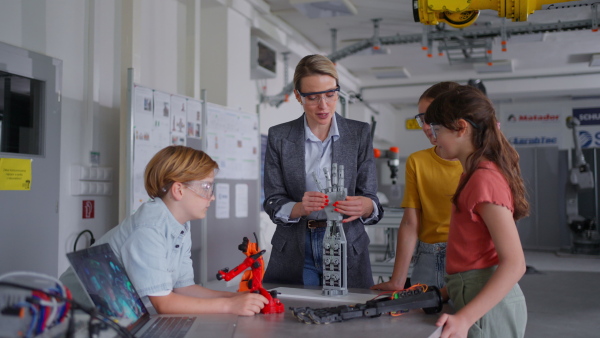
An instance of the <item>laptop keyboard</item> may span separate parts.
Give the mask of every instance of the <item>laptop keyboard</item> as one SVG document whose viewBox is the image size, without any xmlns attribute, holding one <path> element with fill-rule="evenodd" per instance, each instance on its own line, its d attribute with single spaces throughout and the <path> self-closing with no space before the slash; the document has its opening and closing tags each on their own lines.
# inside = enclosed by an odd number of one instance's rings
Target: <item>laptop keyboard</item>
<svg viewBox="0 0 600 338">
<path fill-rule="evenodd" d="M 179 338 L 183 338 L 192 325 L 196 317 L 159 317 L 151 326 L 141 337 L 143 338 L 166 337 Z"/>
</svg>

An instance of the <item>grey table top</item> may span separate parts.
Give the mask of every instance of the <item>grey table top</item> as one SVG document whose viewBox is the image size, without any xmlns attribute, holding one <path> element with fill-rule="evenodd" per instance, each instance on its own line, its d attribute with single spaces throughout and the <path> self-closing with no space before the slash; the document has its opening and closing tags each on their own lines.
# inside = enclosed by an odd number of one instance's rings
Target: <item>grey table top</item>
<svg viewBox="0 0 600 338">
<path fill-rule="evenodd" d="M 283 293 L 278 295 L 285 307 L 285 312 L 277 314 L 259 314 L 247 317 L 228 314 L 217 314 L 197 315 L 202 332 L 201 337 L 214 337 L 223 338 L 228 337 L 241 338 L 300 337 L 304 338 L 315 337 L 341 337 L 345 338 L 360 337 L 391 337 L 430 338 L 439 337 L 439 333 L 435 325 L 438 315 L 434 314 L 430 315 L 426 314 L 420 309 L 397 316 L 383 315 L 379 317 L 371 318 L 362 317 L 341 322 L 326 324 L 306 324 L 299 321 L 292 313 L 289 307 L 306 307 L 317 308 L 337 306 L 344 304 L 351 304 L 363 303 L 379 294 L 378 291 L 363 289 L 350 289 L 348 296 L 321 296 L 321 289 L 316 287 L 265 285 L 268 290 L 276 289 Z M 110 338 L 115 337 L 115 332 L 111 330 L 106 330 L 101 333 L 100 338 Z M 82 329 L 77 332 L 76 337 L 87 337 L 87 330 Z M 235 287 L 224 287 L 220 287 L 234 292 Z M 447 304 L 443 311 L 449 310 Z"/>
<path fill-rule="evenodd" d="M 307 307 L 318 308 L 336 306 L 343 304 L 357 304 L 356 300 L 364 297 L 351 297 L 348 302 L 328 299 L 328 296 L 323 296 L 318 299 L 311 297 L 304 299 L 297 297 L 289 298 L 282 294 L 279 299 L 285 304 L 286 312 L 279 314 L 260 314 L 250 317 L 238 317 L 237 324 L 233 336 L 237 338 L 246 337 L 311 337 L 315 336 L 326 337 L 386 337 L 392 335 L 396 337 L 430 337 L 438 328 L 434 325 L 439 315 L 429 315 L 420 310 L 414 310 L 399 316 L 384 315 L 374 318 L 358 318 L 341 322 L 320 325 L 316 324 L 304 324 L 294 317 L 289 307 Z M 367 298 L 376 296 L 379 292 L 371 290 L 353 289 L 349 292 L 354 295 L 364 294 Z M 357 301 L 361 304 L 366 301 Z"/>
</svg>

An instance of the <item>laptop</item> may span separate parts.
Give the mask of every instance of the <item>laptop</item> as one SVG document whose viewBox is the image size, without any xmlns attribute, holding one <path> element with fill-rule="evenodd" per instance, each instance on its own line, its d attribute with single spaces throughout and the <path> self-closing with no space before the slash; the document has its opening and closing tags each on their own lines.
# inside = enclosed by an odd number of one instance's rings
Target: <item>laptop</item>
<svg viewBox="0 0 600 338">
<path fill-rule="evenodd" d="M 102 244 L 79 251 L 68 253 L 67 257 L 87 295 L 99 312 L 109 317 L 119 318 L 121 323 L 128 323 L 126 329 L 137 337 L 175 337 L 179 338 L 190 337 L 208 336 L 229 337 L 233 336 L 238 316 L 219 314 L 195 315 L 150 315 L 122 265 L 109 244 Z"/>
</svg>

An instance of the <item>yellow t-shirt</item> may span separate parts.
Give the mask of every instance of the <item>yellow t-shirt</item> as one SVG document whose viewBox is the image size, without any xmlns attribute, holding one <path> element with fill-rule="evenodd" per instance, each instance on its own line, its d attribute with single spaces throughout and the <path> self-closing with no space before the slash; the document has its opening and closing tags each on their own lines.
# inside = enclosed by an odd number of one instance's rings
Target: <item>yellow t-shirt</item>
<svg viewBox="0 0 600 338">
<path fill-rule="evenodd" d="M 421 222 L 418 233 L 418 237 L 420 241 L 431 244 L 447 241 L 451 212 L 451 199 L 455 192 L 463 169 L 458 160 L 452 161 L 444 160 L 435 153 L 435 147 L 412 153 L 407 160 L 405 174 L 405 190 L 401 207 L 420 209 Z"/>
</svg>

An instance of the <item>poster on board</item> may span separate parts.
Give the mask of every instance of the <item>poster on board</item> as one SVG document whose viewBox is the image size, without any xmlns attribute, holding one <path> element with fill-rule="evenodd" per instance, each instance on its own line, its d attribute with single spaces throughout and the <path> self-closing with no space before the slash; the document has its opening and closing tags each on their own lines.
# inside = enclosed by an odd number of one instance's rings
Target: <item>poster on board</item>
<svg viewBox="0 0 600 338">
<path fill-rule="evenodd" d="M 171 106 L 171 100 L 169 94 L 158 91 L 154 91 L 154 106 L 153 115 L 154 121 L 152 128 L 152 133 L 155 140 L 153 143 L 160 145 L 168 144 L 170 135 L 169 128 L 170 124 Z"/>
<path fill-rule="evenodd" d="M 186 137 L 187 115 L 186 98 L 179 96 L 171 95 L 171 105 L 172 109 L 171 114 L 171 140 L 170 145 L 186 145 Z"/>
<path fill-rule="evenodd" d="M 207 146 L 206 152 L 219 164 L 219 178 L 230 179 L 259 179 L 259 174 L 258 167 L 259 156 L 258 152 L 260 143 L 258 131 L 258 115 L 252 114 L 227 108 L 213 104 L 207 104 L 207 124 L 206 128 Z"/>
<path fill-rule="evenodd" d="M 132 201 L 131 210 L 132 214 L 143 203 L 150 200 L 144 186 L 144 174 L 147 163 L 161 149 L 170 145 L 186 145 L 187 98 L 151 89 L 134 84 L 133 91 L 133 152 L 132 175 L 133 179 L 132 186 Z"/>
<path fill-rule="evenodd" d="M 183 96 L 175 95 L 133 84 L 132 96 L 133 154 L 131 175 L 133 179 L 131 191 L 131 213 L 135 212 L 140 205 L 150 199 L 144 187 L 144 172 L 147 164 L 154 155 L 161 149 L 170 145 L 187 145 L 187 138 L 202 139 L 203 131 L 203 105 L 202 101 Z"/>
<path fill-rule="evenodd" d="M 133 95 L 134 100 L 133 111 L 133 134 L 134 142 L 133 173 L 132 212 L 134 212 L 141 204 L 149 199 L 148 195 L 144 188 L 144 180 L 143 176 L 146 165 L 152 156 L 156 153 L 157 144 L 160 144 L 160 134 L 154 132 L 154 113 L 155 109 L 154 90 L 140 86 L 134 86 Z"/>
<path fill-rule="evenodd" d="M 202 134 L 202 102 L 197 100 L 191 99 L 187 99 L 187 138 L 193 138 L 200 139 Z"/>
</svg>

